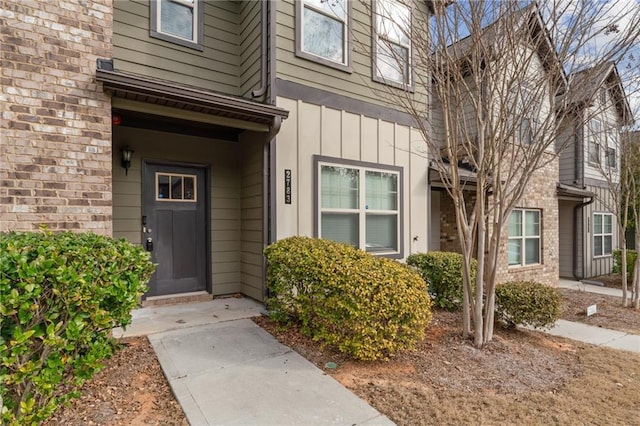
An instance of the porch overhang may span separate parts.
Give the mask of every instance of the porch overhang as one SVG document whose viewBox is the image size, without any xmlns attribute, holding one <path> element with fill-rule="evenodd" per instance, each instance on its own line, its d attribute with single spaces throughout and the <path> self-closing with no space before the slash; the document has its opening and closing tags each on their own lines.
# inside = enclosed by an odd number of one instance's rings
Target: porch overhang
<svg viewBox="0 0 640 426">
<path fill-rule="evenodd" d="M 243 98 L 219 93 L 195 87 L 140 75 L 113 70 L 112 62 L 98 59 L 98 66 L 96 70 L 96 80 L 102 83 L 104 91 L 110 93 L 114 98 L 114 107 L 142 112 L 170 115 L 172 111 L 181 111 L 180 115 L 191 120 L 262 132 L 270 132 L 275 122 L 279 122 L 288 117 L 288 111 L 278 107 Z"/>
<path fill-rule="evenodd" d="M 428 176 L 429 184 L 435 188 L 439 187 L 443 188 L 447 186 L 447 181 L 450 182 L 452 175 L 452 165 L 444 163 L 443 166 L 446 179 L 442 178 L 440 169 L 431 165 L 428 170 Z M 477 183 L 477 173 L 460 166 L 456 168 L 459 180 L 462 185 L 468 185 L 474 188 Z"/>
<path fill-rule="evenodd" d="M 591 198 L 596 195 L 592 192 L 584 189 L 569 185 L 558 182 L 556 192 L 559 199 L 562 199 L 574 201 L 582 201 L 586 198 Z"/>
</svg>

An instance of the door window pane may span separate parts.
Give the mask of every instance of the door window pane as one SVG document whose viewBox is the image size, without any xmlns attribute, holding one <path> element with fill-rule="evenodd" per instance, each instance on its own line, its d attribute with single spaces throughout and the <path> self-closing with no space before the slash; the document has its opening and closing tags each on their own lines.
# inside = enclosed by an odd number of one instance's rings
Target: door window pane
<svg viewBox="0 0 640 426">
<path fill-rule="evenodd" d="M 170 196 L 170 185 L 169 183 L 170 177 L 166 175 L 158 175 L 157 178 L 158 182 L 157 197 L 159 199 L 168 199 Z"/>
<path fill-rule="evenodd" d="M 156 200 L 161 201 L 197 202 L 197 191 L 196 193 L 197 184 L 196 175 L 185 175 L 169 173 L 156 173 L 156 179 L 157 185 Z"/>
<path fill-rule="evenodd" d="M 358 214 L 328 213 L 322 213 L 321 218 L 321 225 L 322 233 L 321 238 L 327 239 L 348 244 L 357 247 L 359 246 L 358 229 Z"/>
<path fill-rule="evenodd" d="M 366 251 L 372 252 L 389 251 L 397 251 L 397 215 L 378 215 L 366 214 Z"/>
<path fill-rule="evenodd" d="M 184 187 L 184 199 L 189 200 L 194 200 L 195 198 L 195 186 L 194 177 L 184 177 L 183 181 Z"/>
<path fill-rule="evenodd" d="M 171 179 L 171 199 L 175 199 L 179 200 L 182 199 L 182 177 L 180 176 L 172 176 Z"/>
</svg>

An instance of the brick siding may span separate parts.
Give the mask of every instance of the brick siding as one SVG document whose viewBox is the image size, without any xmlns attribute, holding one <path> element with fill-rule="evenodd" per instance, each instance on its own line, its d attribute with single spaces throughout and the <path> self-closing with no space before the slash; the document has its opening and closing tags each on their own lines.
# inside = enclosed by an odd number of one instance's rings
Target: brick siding
<svg viewBox="0 0 640 426">
<path fill-rule="evenodd" d="M 29 1 L 7 0 L 0 11 L 1 86 L 0 101 L 2 105 L 0 149 L 0 231 L 37 229 L 41 223 L 53 230 L 87 230 L 108 235 L 112 234 L 111 102 L 95 79 L 96 59 L 112 57 L 113 0 L 91 0 Z"/>
<path fill-rule="evenodd" d="M 554 159 L 532 175 L 522 198 L 516 207 L 531 209 L 541 209 L 541 227 L 542 233 L 541 250 L 542 264 L 522 267 L 509 267 L 507 256 L 507 230 L 503 231 L 501 246 L 497 264 L 497 283 L 519 280 L 532 280 L 554 286 L 558 285 L 559 267 L 559 256 L 558 201 L 556 193 L 556 186 L 559 164 L 558 160 Z M 440 208 L 440 251 L 461 252 L 456 222 L 456 214 L 453 202 L 446 192 L 442 192 Z M 467 206 L 472 209 L 474 201 L 470 200 Z"/>
</svg>

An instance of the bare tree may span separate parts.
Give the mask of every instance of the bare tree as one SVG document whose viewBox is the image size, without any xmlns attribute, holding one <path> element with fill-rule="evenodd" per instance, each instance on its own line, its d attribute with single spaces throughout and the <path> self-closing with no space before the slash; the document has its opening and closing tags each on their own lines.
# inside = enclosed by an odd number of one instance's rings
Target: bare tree
<svg viewBox="0 0 640 426">
<path fill-rule="evenodd" d="M 634 229 L 634 235 L 636 252 L 640 254 L 640 131 L 626 133 L 623 155 L 622 166 L 622 180 L 624 184 L 621 189 L 624 202 L 623 206 L 625 218 L 629 215 L 631 215 L 635 224 Z M 638 255 L 634 265 L 631 284 L 631 304 L 636 309 L 640 309 L 640 255 Z M 626 247 L 624 247 L 623 256 L 623 260 L 626 256 Z M 621 267 L 626 268 L 626 258 Z"/>
<path fill-rule="evenodd" d="M 397 72 L 380 72 L 383 81 L 388 74 L 394 79 L 382 95 L 411 114 L 427 146 L 430 160 L 455 208 L 457 229 L 464 265 L 463 329 L 465 336 L 473 336 L 476 345 L 481 346 L 492 340 L 495 304 L 495 286 L 506 267 L 506 230 L 511 213 L 529 189 L 533 175 L 546 174 L 556 188 L 558 152 L 573 139 L 558 137 L 564 122 L 576 119 L 576 110 L 584 100 L 567 90 L 567 70 L 617 61 L 639 42 L 640 16 L 637 7 L 623 8 L 614 2 L 552 0 L 523 6 L 522 2 L 513 0 L 492 1 L 476 0 L 454 2 L 435 0 L 427 2 L 431 10 L 413 6 L 409 25 L 394 8 L 385 9 L 386 2 L 377 2 L 371 11 L 382 26 L 373 30 L 383 33 L 372 42 L 378 44 L 373 66 Z M 478 260 L 477 280 L 472 282 L 470 265 L 473 258 Z M 412 40 L 409 54 L 396 40 Z M 427 95 L 431 110 L 425 115 L 423 93 Z M 395 76 L 404 75 L 399 84 Z"/>
</svg>

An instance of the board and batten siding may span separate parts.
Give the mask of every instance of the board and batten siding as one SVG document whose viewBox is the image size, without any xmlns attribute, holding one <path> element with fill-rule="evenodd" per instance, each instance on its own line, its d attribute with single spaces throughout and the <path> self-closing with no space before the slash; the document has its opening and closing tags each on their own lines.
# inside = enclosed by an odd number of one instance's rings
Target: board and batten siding
<svg viewBox="0 0 640 426">
<path fill-rule="evenodd" d="M 584 278 L 590 278 L 611 273 L 613 265 L 613 258 L 611 255 L 595 257 L 594 252 L 593 229 L 593 217 L 594 213 L 612 213 L 612 200 L 609 190 L 604 184 L 600 185 L 587 184 L 585 188 L 595 194 L 595 201 L 584 209 L 583 216 L 583 220 L 586 225 L 584 228 L 584 239 L 586 243 L 584 247 L 585 268 L 584 273 Z M 613 213 L 612 228 L 613 232 L 612 243 L 612 248 L 615 249 L 619 247 L 618 229 L 617 217 Z"/>
<path fill-rule="evenodd" d="M 113 180 L 113 235 L 117 238 L 123 237 L 136 244 L 141 244 L 142 159 L 147 159 L 204 164 L 209 164 L 209 181 L 211 261 L 212 294 L 225 294 L 243 292 L 253 297 L 262 294 L 246 287 L 255 287 L 256 259 L 247 257 L 259 249 L 251 244 L 261 240 L 261 221 L 254 221 L 253 216 L 261 214 L 261 199 L 252 181 L 262 170 L 255 157 L 261 158 L 261 151 L 254 152 L 257 145 L 248 141 L 235 142 L 123 127 L 114 127 Z M 132 164 L 126 177 L 122 168 L 119 147 L 125 145 L 134 150 Z M 260 172 L 255 172 L 257 162 Z"/>
<path fill-rule="evenodd" d="M 428 167 L 423 140 L 419 132 L 415 129 L 402 125 L 292 99 L 277 97 L 277 105 L 289 111 L 289 118 L 283 122 L 282 127 L 276 139 L 276 166 L 272 176 L 276 183 L 276 240 L 296 235 L 314 236 L 314 170 L 313 155 L 321 155 L 339 159 L 368 162 L 402 167 L 404 184 L 402 210 L 404 253 L 405 257 L 412 253 L 427 251 L 428 241 L 427 225 L 428 217 L 427 182 Z M 292 204 L 285 204 L 284 182 L 284 169 L 292 170 Z"/>
<path fill-rule="evenodd" d="M 277 78 L 343 95 L 358 100 L 374 104 L 397 109 L 397 96 L 404 97 L 405 95 L 386 85 L 373 80 L 372 68 L 371 28 L 372 22 L 370 14 L 363 3 L 358 1 L 350 1 L 352 13 L 352 21 L 351 32 L 353 39 L 351 54 L 352 73 L 347 72 L 310 60 L 298 57 L 295 53 L 296 17 L 294 0 L 277 0 L 276 27 L 276 66 Z M 419 87 L 415 87 L 414 98 L 422 105 L 427 105 L 427 94 Z M 415 1 L 413 7 L 426 8 L 425 2 Z M 420 59 L 414 56 L 413 61 Z"/>
<path fill-rule="evenodd" d="M 117 71 L 129 72 L 183 84 L 234 95 L 245 95 L 259 85 L 260 51 L 260 2 L 248 1 L 240 2 L 220 0 L 216 1 L 204 1 L 204 38 L 202 51 L 185 47 L 166 41 L 150 37 L 150 1 L 134 0 L 114 1 L 114 20 L 113 49 L 114 65 Z"/>
</svg>

